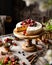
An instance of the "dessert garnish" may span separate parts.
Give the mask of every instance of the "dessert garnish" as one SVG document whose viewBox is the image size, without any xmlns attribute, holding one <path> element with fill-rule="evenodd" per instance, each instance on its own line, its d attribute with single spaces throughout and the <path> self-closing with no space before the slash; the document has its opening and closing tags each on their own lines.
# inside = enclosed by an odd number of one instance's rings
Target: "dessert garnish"
<svg viewBox="0 0 52 65">
<path fill-rule="evenodd" d="M 30 19 L 26 19 L 28 20 L 22 21 L 21 25 L 23 26 L 27 25 L 28 26 L 36 26 L 37 25 L 36 21 Z"/>
<path fill-rule="evenodd" d="M 23 31 L 23 35 L 26 35 L 26 31 L 27 30 Z"/>
<path fill-rule="evenodd" d="M 49 21 L 45 23 L 45 25 L 44 29 L 48 31 L 52 31 L 52 19 L 49 20 Z"/>
<path fill-rule="evenodd" d="M 0 65 L 20 65 L 19 62 L 19 58 L 16 56 L 11 57 L 7 56 L 3 57 L 5 58 L 0 59 Z"/>
<path fill-rule="evenodd" d="M 24 62 L 22 62 L 22 65 L 26 65 L 26 63 Z"/>
<path fill-rule="evenodd" d="M 7 42 L 11 43 L 12 41 L 12 39 L 8 38 L 4 39 L 5 42 Z"/>
<path fill-rule="evenodd" d="M 10 47 L 13 46 L 17 46 L 17 44 L 12 40 L 14 39 L 7 38 L 5 39 L 4 40 L 4 48 L 9 51 L 10 51 Z"/>
<path fill-rule="evenodd" d="M 12 39 L 10 38 L 5 38 L 2 40 L 1 38 L 0 43 L 0 47 L 2 47 L 1 50 L 1 55 L 12 54 L 8 52 L 11 52 L 11 47 L 13 46 L 17 46 L 16 42 Z M 3 50 L 2 51 L 2 49 L 3 49 Z M 4 51 L 4 49 L 5 49 L 5 50 Z"/>
<path fill-rule="evenodd" d="M 17 44 L 13 41 L 14 40 L 10 38 L 6 38 L 5 40 L 4 38 L 4 43 L 8 43 L 9 47 L 11 45 L 17 46 Z"/>
</svg>

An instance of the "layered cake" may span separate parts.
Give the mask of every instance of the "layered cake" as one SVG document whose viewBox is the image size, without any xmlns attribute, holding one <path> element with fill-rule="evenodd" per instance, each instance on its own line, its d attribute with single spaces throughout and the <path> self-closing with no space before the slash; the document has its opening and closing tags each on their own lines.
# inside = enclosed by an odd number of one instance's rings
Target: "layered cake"
<svg viewBox="0 0 52 65">
<path fill-rule="evenodd" d="M 40 33 L 42 30 L 42 24 L 38 22 L 31 19 L 27 19 L 27 20 L 22 21 L 16 24 L 16 28 L 17 32 L 23 32 L 23 34 L 27 35 L 31 35 Z"/>
</svg>

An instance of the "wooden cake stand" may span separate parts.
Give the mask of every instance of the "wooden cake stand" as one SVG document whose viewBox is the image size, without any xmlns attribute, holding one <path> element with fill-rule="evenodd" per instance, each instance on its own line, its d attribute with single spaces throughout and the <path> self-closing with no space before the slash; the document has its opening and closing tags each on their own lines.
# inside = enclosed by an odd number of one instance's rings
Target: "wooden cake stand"
<svg viewBox="0 0 52 65">
<path fill-rule="evenodd" d="M 23 43 L 22 45 L 22 49 L 26 51 L 31 52 L 36 50 L 36 45 L 32 44 L 32 39 L 36 39 L 40 37 L 42 36 L 40 35 L 44 34 L 42 32 L 37 35 L 27 36 L 23 35 L 22 32 L 17 32 L 16 29 L 16 27 L 13 31 L 13 34 L 20 39 L 24 39 L 25 41 L 24 45 Z"/>
</svg>

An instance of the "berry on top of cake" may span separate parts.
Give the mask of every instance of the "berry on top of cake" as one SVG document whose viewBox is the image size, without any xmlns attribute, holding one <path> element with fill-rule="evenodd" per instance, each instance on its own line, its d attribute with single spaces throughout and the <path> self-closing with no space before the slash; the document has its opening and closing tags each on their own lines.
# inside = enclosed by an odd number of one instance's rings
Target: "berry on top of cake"
<svg viewBox="0 0 52 65">
<path fill-rule="evenodd" d="M 36 34 L 40 32 L 41 32 L 42 28 L 42 24 L 38 22 L 31 19 L 27 19 L 25 20 L 20 22 L 16 24 L 16 28 L 17 32 L 23 32 L 28 35 L 31 35 Z"/>
</svg>

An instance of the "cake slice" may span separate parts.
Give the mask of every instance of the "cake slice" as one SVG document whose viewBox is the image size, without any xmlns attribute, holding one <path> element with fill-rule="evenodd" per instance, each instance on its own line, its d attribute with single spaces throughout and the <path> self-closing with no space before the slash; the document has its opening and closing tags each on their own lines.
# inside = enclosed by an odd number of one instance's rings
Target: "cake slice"
<svg viewBox="0 0 52 65">
<path fill-rule="evenodd" d="M 27 28 L 27 26 L 22 26 L 17 28 L 17 32 L 21 32 L 26 30 Z"/>
</svg>

